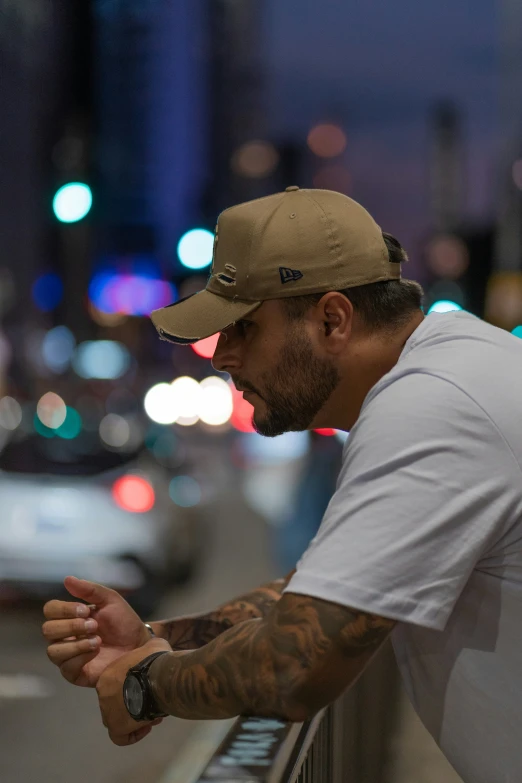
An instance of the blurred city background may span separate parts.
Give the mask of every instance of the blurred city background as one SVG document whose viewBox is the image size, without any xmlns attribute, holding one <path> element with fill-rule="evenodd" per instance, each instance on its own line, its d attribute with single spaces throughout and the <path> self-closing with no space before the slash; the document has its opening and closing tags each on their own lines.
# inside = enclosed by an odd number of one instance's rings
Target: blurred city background
<svg viewBox="0 0 522 783">
<path fill-rule="evenodd" d="M 66 573 L 113 585 L 127 596 L 145 620 L 204 610 L 291 569 L 317 529 L 335 483 L 345 434 L 324 430 L 265 439 L 252 431 L 249 405 L 210 364 L 215 337 L 184 348 L 159 341 L 147 314 L 206 286 L 217 214 L 226 207 L 294 185 L 338 190 L 361 202 L 385 230 L 397 236 L 411 256 L 404 273 L 426 287 L 425 311 L 463 308 L 522 337 L 522 45 L 522 5 L 514 0 L 373 0 L 367 3 L 302 0 L 0 0 L 0 624 L 0 779 L 5 782 L 167 783 L 181 751 L 197 756 L 199 722 L 165 721 L 142 744 L 122 750 L 111 745 L 100 721 L 94 693 L 68 686 L 47 660 L 41 629 L 43 601 L 58 596 Z M 389 660 L 385 689 L 375 676 L 373 701 L 385 715 L 380 770 L 364 780 L 400 783 L 453 783 L 459 780 L 411 711 Z"/>
</svg>

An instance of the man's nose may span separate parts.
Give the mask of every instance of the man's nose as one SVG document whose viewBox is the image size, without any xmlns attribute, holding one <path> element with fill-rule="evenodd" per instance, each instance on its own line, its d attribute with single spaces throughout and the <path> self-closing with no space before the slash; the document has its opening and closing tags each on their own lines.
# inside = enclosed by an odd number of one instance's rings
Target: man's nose
<svg viewBox="0 0 522 783">
<path fill-rule="evenodd" d="M 239 354 L 239 350 L 238 341 L 233 339 L 231 335 L 227 335 L 222 333 L 219 338 L 211 363 L 215 371 L 232 373 L 232 372 L 239 369 L 241 365 L 241 360 Z"/>
</svg>

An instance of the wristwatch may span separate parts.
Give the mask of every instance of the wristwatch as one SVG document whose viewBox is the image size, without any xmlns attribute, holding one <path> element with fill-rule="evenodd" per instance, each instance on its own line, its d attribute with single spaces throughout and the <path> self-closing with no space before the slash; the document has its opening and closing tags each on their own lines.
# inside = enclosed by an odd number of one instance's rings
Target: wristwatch
<svg viewBox="0 0 522 783">
<path fill-rule="evenodd" d="M 161 717 L 167 717 L 169 713 L 164 713 L 159 710 L 153 695 L 152 690 L 148 676 L 148 671 L 153 661 L 158 657 L 168 652 L 164 650 L 153 653 L 147 657 L 128 671 L 123 686 L 123 696 L 125 705 L 132 718 L 137 721 L 152 720 Z"/>
</svg>

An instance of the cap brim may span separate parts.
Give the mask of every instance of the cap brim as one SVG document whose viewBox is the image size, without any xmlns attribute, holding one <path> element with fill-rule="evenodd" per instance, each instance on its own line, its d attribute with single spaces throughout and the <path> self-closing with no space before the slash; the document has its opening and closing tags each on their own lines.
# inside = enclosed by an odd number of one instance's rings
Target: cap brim
<svg viewBox="0 0 522 783">
<path fill-rule="evenodd" d="M 221 331 L 244 317 L 258 308 L 261 302 L 248 302 L 240 300 L 234 300 L 214 294 L 205 289 L 176 303 L 151 312 L 150 317 L 162 340 L 183 344 L 190 344 L 215 334 Z"/>
</svg>

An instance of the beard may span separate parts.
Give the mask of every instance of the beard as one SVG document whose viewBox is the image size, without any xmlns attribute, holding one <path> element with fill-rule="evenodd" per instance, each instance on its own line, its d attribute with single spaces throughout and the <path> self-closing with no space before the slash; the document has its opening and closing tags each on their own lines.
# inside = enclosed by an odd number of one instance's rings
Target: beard
<svg viewBox="0 0 522 783">
<path fill-rule="evenodd" d="M 292 331 L 282 349 L 277 366 L 260 377 L 261 394 L 247 382 L 242 385 L 257 393 L 263 400 L 266 406 L 266 412 L 263 416 L 254 414 L 253 425 L 256 432 L 267 437 L 276 437 L 286 432 L 307 430 L 340 381 L 340 376 L 338 371 L 330 360 L 315 356 L 311 341 L 306 334 Z"/>
</svg>

